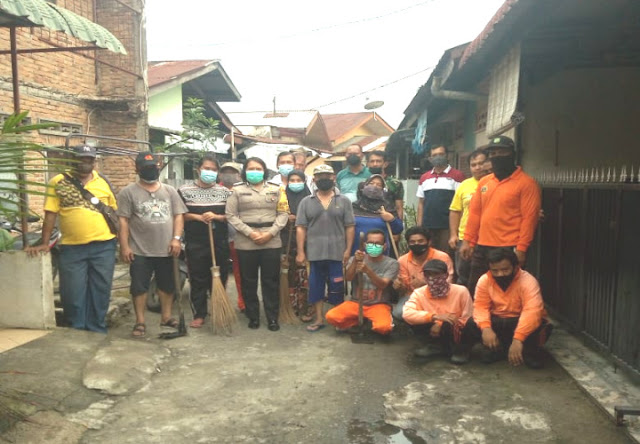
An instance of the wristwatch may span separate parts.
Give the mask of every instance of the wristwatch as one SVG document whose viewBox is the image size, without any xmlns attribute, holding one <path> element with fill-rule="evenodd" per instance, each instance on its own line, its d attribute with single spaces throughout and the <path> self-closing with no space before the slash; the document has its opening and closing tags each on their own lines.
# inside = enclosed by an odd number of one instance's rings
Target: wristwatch
<svg viewBox="0 0 640 444">
<path fill-rule="evenodd" d="M 181 236 L 175 236 L 172 238 L 181 242 L 183 241 L 181 240 L 183 240 Z"/>
</svg>

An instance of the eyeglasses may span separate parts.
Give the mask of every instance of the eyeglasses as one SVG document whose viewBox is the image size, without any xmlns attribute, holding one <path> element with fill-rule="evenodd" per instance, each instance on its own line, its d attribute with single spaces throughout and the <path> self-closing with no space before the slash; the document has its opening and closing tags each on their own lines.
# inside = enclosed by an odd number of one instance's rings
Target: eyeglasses
<svg viewBox="0 0 640 444">
<path fill-rule="evenodd" d="M 367 242 L 367 244 L 372 245 L 380 246 L 384 246 L 385 245 L 384 242 L 380 243 L 374 242 Z"/>
</svg>

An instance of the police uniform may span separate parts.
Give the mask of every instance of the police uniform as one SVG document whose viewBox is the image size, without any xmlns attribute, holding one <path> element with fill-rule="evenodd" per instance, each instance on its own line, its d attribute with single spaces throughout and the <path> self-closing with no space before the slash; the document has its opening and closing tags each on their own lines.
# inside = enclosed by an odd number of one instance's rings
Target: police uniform
<svg viewBox="0 0 640 444">
<path fill-rule="evenodd" d="M 258 269 L 260 270 L 262 294 L 265 311 L 269 324 L 277 323 L 279 305 L 278 288 L 279 282 L 281 243 L 279 233 L 285 226 L 288 220 L 288 214 L 281 198 L 281 191 L 278 186 L 267 183 L 260 190 L 247 183 L 242 183 L 234 186 L 233 191 L 227 202 L 226 211 L 227 222 L 236 229 L 235 244 L 238 255 L 242 278 L 242 289 L 246 306 L 245 315 L 256 325 L 259 320 L 259 303 L 257 292 Z M 272 237 L 270 241 L 259 246 L 248 236 L 254 231 L 271 233 Z"/>
</svg>

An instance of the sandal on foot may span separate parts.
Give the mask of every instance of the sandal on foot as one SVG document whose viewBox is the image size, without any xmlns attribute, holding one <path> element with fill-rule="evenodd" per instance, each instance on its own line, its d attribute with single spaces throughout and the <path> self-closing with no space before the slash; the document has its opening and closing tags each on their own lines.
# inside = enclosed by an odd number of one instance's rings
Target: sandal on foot
<svg viewBox="0 0 640 444">
<path fill-rule="evenodd" d="M 316 318 L 314 317 L 316 316 L 304 315 L 300 317 L 300 318 L 302 322 L 307 323 L 312 321 Z"/>
<path fill-rule="evenodd" d="M 205 320 L 202 318 L 194 318 L 190 324 L 190 327 L 193 328 L 201 328 L 204 324 Z"/>
<path fill-rule="evenodd" d="M 324 328 L 325 326 L 325 324 L 313 324 L 306 327 L 306 330 L 311 333 L 316 332 Z"/>
<path fill-rule="evenodd" d="M 133 328 L 132 332 L 132 336 L 136 338 L 141 338 L 145 336 L 146 332 L 146 325 L 143 323 L 136 323 Z"/>
<path fill-rule="evenodd" d="M 175 318 L 169 318 L 168 320 L 163 322 L 161 321 L 160 325 L 161 327 L 178 328 L 179 323 L 178 322 Z"/>
</svg>

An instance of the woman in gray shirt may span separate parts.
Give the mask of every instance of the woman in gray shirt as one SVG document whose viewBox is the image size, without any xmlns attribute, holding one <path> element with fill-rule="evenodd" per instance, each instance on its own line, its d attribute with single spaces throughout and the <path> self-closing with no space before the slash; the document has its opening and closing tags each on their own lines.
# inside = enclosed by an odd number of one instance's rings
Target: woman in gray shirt
<svg viewBox="0 0 640 444">
<path fill-rule="evenodd" d="M 263 160 L 255 157 L 247 160 L 241 174 L 244 183 L 234 186 L 232 194 L 227 201 L 226 212 L 227 222 L 236 229 L 235 247 L 237 251 L 241 273 L 243 297 L 246 305 L 245 313 L 249 320 L 248 328 L 255 329 L 259 328 L 259 302 L 257 292 L 258 274 L 260 270 L 262 297 L 269 330 L 274 331 L 279 330 L 278 318 L 279 304 L 278 288 L 279 284 L 281 241 L 279 233 L 285 226 L 288 220 L 286 199 L 281 199 L 280 187 L 266 183 L 267 168 Z"/>
</svg>

